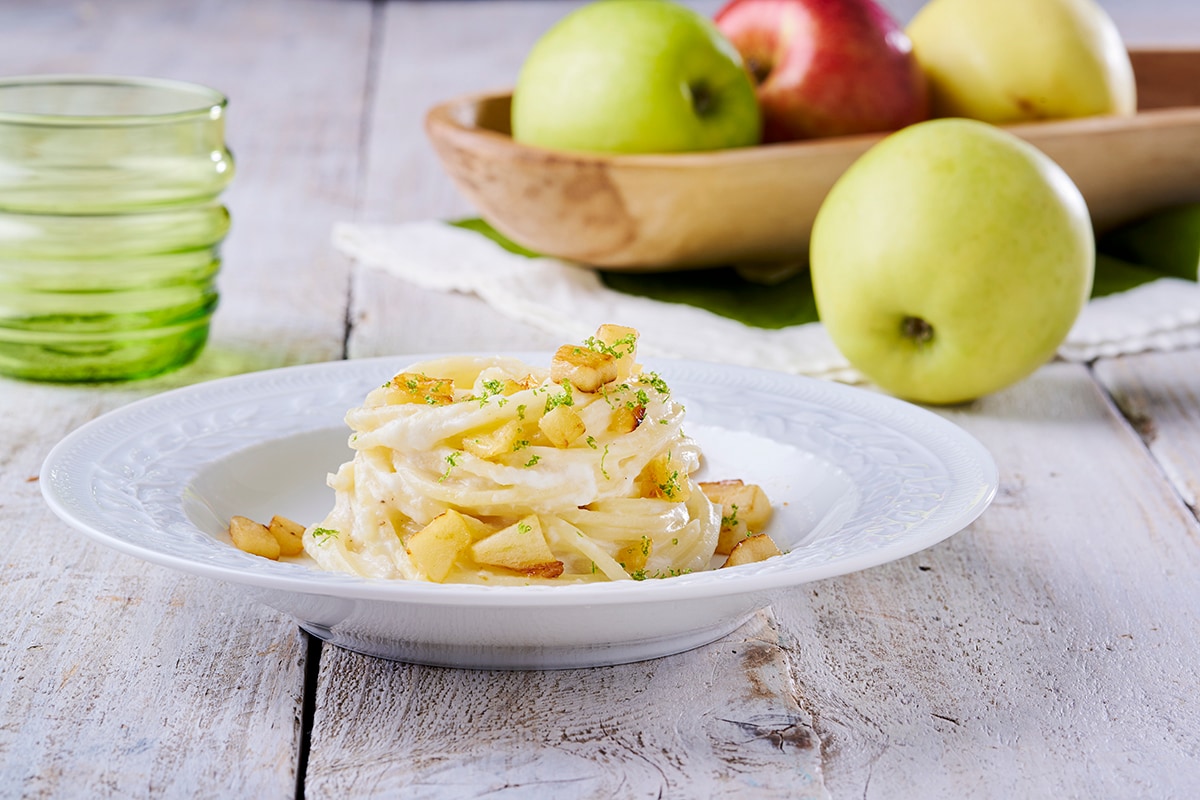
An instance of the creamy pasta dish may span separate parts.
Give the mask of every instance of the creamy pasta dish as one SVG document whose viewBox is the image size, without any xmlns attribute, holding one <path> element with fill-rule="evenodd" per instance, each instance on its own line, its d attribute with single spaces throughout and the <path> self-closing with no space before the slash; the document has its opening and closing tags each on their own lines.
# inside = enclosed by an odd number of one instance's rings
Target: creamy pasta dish
<svg viewBox="0 0 1200 800">
<path fill-rule="evenodd" d="M 757 535 L 771 510 L 759 487 L 729 481 L 701 485 L 692 478 L 701 464 L 701 450 L 683 431 L 684 409 L 659 375 L 643 370 L 636 360 L 637 331 L 607 324 L 584 343 L 560 347 L 547 369 L 509 358 L 453 357 L 414 364 L 367 394 L 363 405 L 346 413 L 354 456 L 328 478 L 336 500 L 327 518 L 303 532 L 303 550 L 322 567 L 368 577 L 467 583 L 516 584 L 602 581 L 668 577 L 711 568 L 716 553 L 745 550 L 730 563 L 759 560 L 779 552 L 766 536 Z"/>
</svg>

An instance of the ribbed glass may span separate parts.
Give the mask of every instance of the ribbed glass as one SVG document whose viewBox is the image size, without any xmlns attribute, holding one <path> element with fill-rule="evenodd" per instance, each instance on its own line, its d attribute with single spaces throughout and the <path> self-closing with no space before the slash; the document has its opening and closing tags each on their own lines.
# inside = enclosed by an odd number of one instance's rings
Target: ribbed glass
<svg viewBox="0 0 1200 800">
<path fill-rule="evenodd" d="M 233 161 L 224 141 L 226 98 L 210 88 L 181 82 L 138 78 L 82 76 L 37 76 L 0 80 L 0 373 L 20 378 L 59 381 L 119 380 L 153 375 L 189 362 L 203 349 L 217 298 L 215 280 L 220 266 L 219 247 L 229 228 L 229 213 L 217 200 L 234 175 Z"/>
</svg>

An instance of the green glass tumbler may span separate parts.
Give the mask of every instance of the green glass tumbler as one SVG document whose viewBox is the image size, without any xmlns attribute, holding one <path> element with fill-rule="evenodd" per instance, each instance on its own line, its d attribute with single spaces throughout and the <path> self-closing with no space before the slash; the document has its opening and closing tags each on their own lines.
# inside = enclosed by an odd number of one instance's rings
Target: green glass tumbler
<svg viewBox="0 0 1200 800">
<path fill-rule="evenodd" d="M 25 379 L 51 381 L 110 381 L 152 376 L 188 363 L 203 349 L 217 302 L 216 277 L 220 267 L 219 248 L 231 221 L 218 197 L 234 176 L 233 160 L 223 138 L 227 99 L 216 90 L 183 82 L 142 78 L 51 75 L 0 79 L 0 374 Z"/>
</svg>

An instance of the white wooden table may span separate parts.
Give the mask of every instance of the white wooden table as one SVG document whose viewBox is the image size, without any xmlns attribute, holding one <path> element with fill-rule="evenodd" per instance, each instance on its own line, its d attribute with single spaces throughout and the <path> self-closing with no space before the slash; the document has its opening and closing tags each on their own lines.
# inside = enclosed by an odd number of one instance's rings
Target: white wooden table
<svg viewBox="0 0 1200 800">
<path fill-rule="evenodd" d="M 375 272 L 358 272 L 329 245 L 336 220 L 390 221 L 459 215 L 468 211 L 434 161 L 419 127 L 425 108 L 450 94 L 510 86 L 523 56 L 539 33 L 577 3 L 542 0 L 408 3 L 356 0 L 6 0 L 0 7 L 0 73 L 107 72 L 177 77 L 216 86 L 231 96 L 229 137 L 241 170 L 227 198 L 233 217 L 212 343 L 197 364 L 160 379 L 120 386 L 70 387 L 0 381 L 0 797 L 550 797 L 1186 798 L 1200 796 L 1200 350 L 1105 359 L 1090 366 L 1055 362 L 1009 390 L 945 414 L 988 445 L 1001 468 L 1000 496 L 979 522 L 939 546 L 889 565 L 799 588 L 730 638 L 688 654 L 628 666 L 552 673 L 490 673 L 416 667 L 365 658 L 308 640 L 291 620 L 205 581 L 146 564 L 94 545 L 59 522 L 42 502 L 35 476 L 49 448 L 72 428 L 140 396 L 234 372 L 385 353 L 550 347 L 556 338 L 506 320 L 471 297 L 425 293 Z M 1200 44 L 1200 7 L 1191 0 L 1151 3 L 1123 0 L 1109 4 L 1131 44 Z M 904 17 L 916 2 L 892 5 Z"/>
</svg>

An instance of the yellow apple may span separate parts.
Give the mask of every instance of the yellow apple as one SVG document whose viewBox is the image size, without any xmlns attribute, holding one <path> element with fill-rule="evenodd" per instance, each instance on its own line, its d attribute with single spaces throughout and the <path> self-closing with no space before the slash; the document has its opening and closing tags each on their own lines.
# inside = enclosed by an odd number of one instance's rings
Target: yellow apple
<svg viewBox="0 0 1200 800">
<path fill-rule="evenodd" d="M 913 125 L 882 140 L 851 166 L 836 183 L 818 211 L 811 239 L 811 276 L 820 319 L 840 351 L 858 369 L 886 391 L 909 400 L 939 404 L 966 401 L 1015 383 L 1053 356 L 1089 296 L 1094 272 L 1094 236 L 1083 197 L 1062 169 L 1033 146 L 998 127 L 968 119 L 940 119 Z"/>
<path fill-rule="evenodd" d="M 1094 0 L 930 0 L 906 28 L 917 58 L 929 78 L 934 116 L 964 116 L 998 124 L 1048 119 L 1136 112 L 1136 88 L 1130 60 L 1114 22 Z"/>
</svg>

